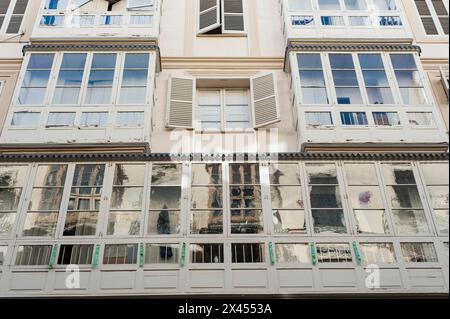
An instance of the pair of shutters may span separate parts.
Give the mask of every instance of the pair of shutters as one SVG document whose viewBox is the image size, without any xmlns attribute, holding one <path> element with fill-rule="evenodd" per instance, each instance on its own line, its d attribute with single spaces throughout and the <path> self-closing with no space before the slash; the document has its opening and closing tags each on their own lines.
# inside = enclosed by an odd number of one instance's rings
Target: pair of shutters
<svg viewBox="0 0 450 319">
<path fill-rule="evenodd" d="M 199 10 L 198 14 L 199 24 L 199 33 L 204 33 L 221 28 L 221 33 L 241 33 L 245 31 L 243 0 L 199 0 Z"/>
<path fill-rule="evenodd" d="M 166 126 L 169 128 L 175 128 L 194 129 L 194 109 L 195 103 L 196 81 L 194 78 L 178 77 L 172 77 L 169 81 L 167 108 L 167 121 Z M 250 79 L 254 128 L 258 128 L 270 125 L 280 121 L 280 114 L 276 87 L 275 76 L 272 72 L 264 75 L 256 76 Z"/>
<path fill-rule="evenodd" d="M 19 33 L 20 29 L 29 0 L 17 0 L 14 7 L 6 32 L 8 34 L 15 34 Z M 11 2 L 11 0 L 0 0 L 0 28 L 1 28 L 6 17 L 7 12 Z"/>
</svg>

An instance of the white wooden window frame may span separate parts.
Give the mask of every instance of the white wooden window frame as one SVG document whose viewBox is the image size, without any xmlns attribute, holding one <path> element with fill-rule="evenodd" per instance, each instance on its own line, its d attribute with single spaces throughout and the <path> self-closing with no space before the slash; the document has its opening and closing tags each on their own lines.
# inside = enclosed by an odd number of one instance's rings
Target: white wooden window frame
<svg viewBox="0 0 450 319">
<path fill-rule="evenodd" d="M 225 13 L 223 9 L 225 0 L 217 0 L 218 6 L 217 19 L 218 23 L 212 24 L 211 26 L 201 29 L 201 24 L 200 19 L 201 13 L 204 13 L 213 10 L 212 8 L 208 9 L 209 10 L 200 11 L 200 0 L 197 0 L 197 7 L 196 11 L 197 17 L 197 36 L 205 35 L 209 32 L 216 29 L 221 28 L 221 33 L 217 34 L 213 34 L 212 36 L 228 35 L 233 35 L 233 34 L 242 36 L 247 34 L 247 13 L 246 15 L 247 9 L 247 0 L 242 0 L 243 8 L 243 13 L 233 14 L 228 12 L 226 15 L 239 16 L 243 16 L 243 20 L 244 30 L 240 31 L 236 30 L 226 30 L 225 27 Z"/>
</svg>

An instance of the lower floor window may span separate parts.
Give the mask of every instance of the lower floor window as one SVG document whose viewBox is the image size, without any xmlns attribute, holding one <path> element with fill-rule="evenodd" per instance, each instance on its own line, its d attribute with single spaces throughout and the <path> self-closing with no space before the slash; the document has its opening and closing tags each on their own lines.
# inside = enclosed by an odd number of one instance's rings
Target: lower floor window
<svg viewBox="0 0 450 319">
<path fill-rule="evenodd" d="M 356 126 L 363 126 L 368 125 L 368 120 L 365 112 L 341 112 L 341 120 L 343 125 Z"/>
<path fill-rule="evenodd" d="M 276 259 L 278 263 L 291 263 L 310 264 L 311 262 L 310 246 L 306 243 L 281 243 L 275 245 Z"/>
<path fill-rule="evenodd" d="M 377 264 L 381 263 L 386 264 L 391 263 L 395 263 L 396 259 L 393 244 L 391 243 L 362 243 L 360 245 L 362 258 L 366 264 Z"/>
<path fill-rule="evenodd" d="M 261 263 L 265 262 L 265 255 L 264 251 L 265 249 L 265 245 L 261 243 L 241 243 L 237 244 L 232 244 L 232 263 Z"/>
<path fill-rule="evenodd" d="M 0 246 L 0 266 L 2 266 L 4 264 L 6 257 L 8 246 Z"/>
<path fill-rule="evenodd" d="M 317 244 L 316 248 L 317 250 L 317 258 L 319 263 L 347 263 L 352 262 L 352 255 L 351 250 L 349 244 Z"/>
<path fill-rule="evenodd" d="M 190 248 L 191 254 L 191 262 L 195 264 L 201 264 L 220 263 L 224 263 L 224 249 L 223 244 L 191 244 Z"/>
<path fill-rule="evenodd" d="M 428 126 L 426 127 L 434 126 L 434 122 L 433 115 L 431 112 L 409 112 L 407 113 L 409 120 L 409 122 L 411 126 Z"/>
<path fill-rule="evenodd" d="M 49 245 L 26 245 L 24 246 L 19 246 L 16 258 L 15 265 L 20 266 L 39 266 L 48 265 L 50 261 L 53 246 Z"/>
<path fill-rule="evenodd" d="M 119 244 L 117 245 L 106 245 L 105 248 L 104 256 L 103 260 L 103 264 L 116 265 L 133 264 L 137 264 L 137 260 L 138 244 Z"/>
<path fill-rule="evenodd" d="M 412 263 L 434 262 L 438 262 L 437 254 L 433 243 L 401 243 L 401 247 L 403 255 L 405 262 Z"/>
<path fill-rule="evenodd" d="M 311 127 L 325 126 L 329 126 L 333 125 L 333 123 L 332 116 L 330 112 L 307 112 L 305 113 L 306 121 L 307 125 Z"/>
<path fill-rule="evenodd" d="M 119 127 L 142 127 L 144 124 L 144 112 L 118 112 L 117 115 L 116 125 Z"/>
<path fill-rule="evenodd" d="M 374 112 L 373 114 L 375 125 L 384 126 L 399 126 L 400 124 L 400 120 L 397 112 Z"/>
<path fill-rule="evenodd" d="M 48 119 L 47 123 L 47 127 L 70 127 L 74 125 L 75 117 L 76 113 L 50 113 Z"/>
<path fill-rule="evenodd" d="M 11 122 L 11 126 L 20 127 L 35 127 L 39 125 L 40 113 L 36 112 L 17 112 L 13 114 Z"/>
<path fill-rule="evenodd" d="M 176 264 L 179 262 L 180 250 L 180 244 L 147 244 L 145 250 L 145 264 Z"/>
<path fill-rule="evenodd" d="M 88 265 L 92 263 L 94 249 L 94 245 L 61 245 L 58 260 L 58 264 L 63 265 Z"/>
</svg>

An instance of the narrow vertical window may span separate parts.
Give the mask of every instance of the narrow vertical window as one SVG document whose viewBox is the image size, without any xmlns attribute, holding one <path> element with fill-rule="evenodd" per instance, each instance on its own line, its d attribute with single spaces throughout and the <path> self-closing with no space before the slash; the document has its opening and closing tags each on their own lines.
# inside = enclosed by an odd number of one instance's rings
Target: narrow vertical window
<svg viewBox="0 0 450 319">
<path fill-rule="evenodd" d="M 147 91 L 149 60 L 149 53 L 127 53 L 125 57 L 125 61 L 122 79 L 120 98 L 120 104 L 129 104 L 138 105 L 145 104 L 147 99 Z"/>
<path fill-rule="evenodd" d="M 394 102 L 393 96 L 392 94 L 382 58 L 380 54 L 359 54 L 359 60 L 364 79 L 366 89 L 370 105 L 371 104 L 393 104 Z"/>
<path fill-rule="evenodd" d="M 95 53 L 93 57 L 86 95 L 86 104 L 110 104 L 112 101 L 112 90 L 114 79 L 117 55 L 112 53 L 111 54 Z"/>
<path fill-rule="evenodd" d="M 352 55 L 350 54 L 330 54 L 329 57 L 332 70 L 333 77 L 337 98 L 337 104 L 362 104 L 363 102 L 358 80 Z"/>
<path fill-rule="evenodd" d="M 302 91 L 302 100 L 303 104 L 329 104 L 328 96 L 322 63 L 320 54 L 298 54 L 297 58 L 299 69 L 300 83 Z"/>
<path fill-rule="evenodd" d="M 20 32 L 21 30 L 22 20 L 23 22 L 25 12 L 27 8 L 28 2 L 28 0 L 16 0 L 15 6 L 11 17 L 9 23 L 6 33 L 11 34 L 15 34 Z"/>
<path fill-rule="evenodd" d="M 65 53 L 63 57 L 53 99 L 53 104 L 79 104 L 79 97 L 81 89 L 87 54 L 69 53 Z"/>
</svg>

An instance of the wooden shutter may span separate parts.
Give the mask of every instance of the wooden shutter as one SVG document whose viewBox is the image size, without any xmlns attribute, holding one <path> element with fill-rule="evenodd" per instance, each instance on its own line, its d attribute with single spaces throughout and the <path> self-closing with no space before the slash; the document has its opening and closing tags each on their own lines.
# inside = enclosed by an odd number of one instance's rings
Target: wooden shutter
<svg viewBox="0 0 450 319">
<path fill-rule="evenodd" d="M 276 88 L 275 75 L 272 73 L 254 77 L 251 80 L 251 88 L 253 108 L 254 127 L 257 128 L 269 125 L 280 121 L 280 116 L 277 93 Z"/>
<path fill-rule="evenodd" d="M 199 33 L 205 33 L 220 27 L 220 0 L 198 0 L 199 4 L 198 25 Z"/>
<path fill-rule="evenodd" d="M 244 13 L 243 4 L 243 0 L 222 0 L 222 33 L 237 33 L 245 31 Z"/>
<path fill-rule="evenodd" d="M 193 115 L 195 96 L 195 79 L 191 78 L 173 77 L 169 79 L 168 90 L 167 113 L 166 127 L 171 128 L 178 128 L 193 129 Z"/>
<path fill-rule="evenodd" d="M 431 12 L 426 1 L 424 0 L 415 0 L 415 3 L 420 16 L 424 28 L 427 35 L 435 35 L 439 34 L 439 33 L 435 24 L 432 15 L 431 17 Z"/>
</svg>

